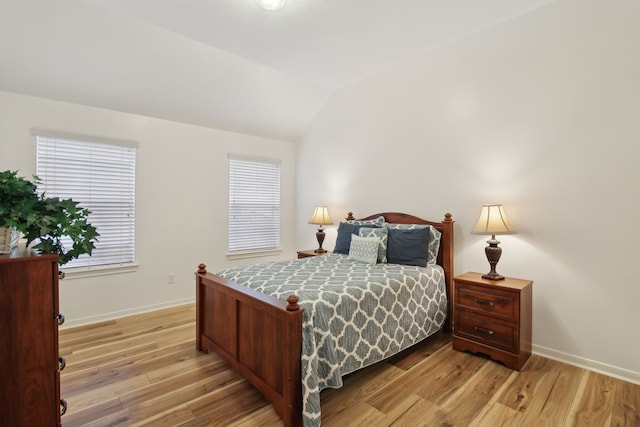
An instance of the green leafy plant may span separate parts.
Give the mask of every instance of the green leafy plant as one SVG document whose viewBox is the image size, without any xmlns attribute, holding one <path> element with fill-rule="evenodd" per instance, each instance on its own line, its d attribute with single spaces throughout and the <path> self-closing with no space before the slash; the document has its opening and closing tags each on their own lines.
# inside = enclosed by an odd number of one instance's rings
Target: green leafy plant
<svg viewBox="0 0 640 427">
<path fill-rule="evenodd" d="M 19 176 L 13 171 L 0 172 L 0 226 L 10 228 L 14 227 L 24 235 L 28 245 L 37 240 L 33 248 L 45 253 L 55 253 L 59 255 L 59 264 L 63 265 L 83 254 L 91 254 L 95 246 L 96 239 L 99 235 L 95 227 L 88 222 L 90 211 L 79 206 L 79 203 L 70 199 L 61 199 L 57 197 L 48 197 L 37 192 L 38 178 L 34 176 L 34 182 Z M 65 247 L 63 243 L 64 236 L 70 238 L 72 242 L 71 248 Z"/>
</svg>

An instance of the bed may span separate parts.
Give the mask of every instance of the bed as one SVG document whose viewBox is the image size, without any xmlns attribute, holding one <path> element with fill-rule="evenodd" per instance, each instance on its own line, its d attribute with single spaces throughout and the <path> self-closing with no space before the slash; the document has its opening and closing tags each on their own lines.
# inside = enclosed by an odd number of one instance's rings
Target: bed
<svg viewBox="0 0 640 427">
<path fill-rule="evenodd" d="M 340 224 L 336 249 L 345 235 L 343 228 L 358 226 L 363 230 L 353 234 L 352 245 L 382 243 L 366 233 L 378 234 L 377 227 L 389 231 L 389 252 L 396 245 L 398 232 L 390 229 L 413 230 L 429 229 L 429 260 L 425 266 L 401 265 L 390 258 L 388 263 L 362 261 L 353 253 L 334 254 L 223 270 L 214 274 L 207 272 L 205 264 L 200 264 L 196 276 L 197 321 L 196 342 L 198 350 L 215 353 L 256 387 L 273 406 L 282 419 L 285 426 L 320 425 L 320 391 L 326 387 L 340 387 L 342 376 L 395 354 L 441 329 L 451 330 L 453 259 L 453 221 L 450 213 L 441 221 L 429 221 L 405 213 L 387 212 L 356 219 L 349 213 L 346 221 Z M 377 262 L 383 255 L 382 246 L 378 245 Z"/>
</svg>

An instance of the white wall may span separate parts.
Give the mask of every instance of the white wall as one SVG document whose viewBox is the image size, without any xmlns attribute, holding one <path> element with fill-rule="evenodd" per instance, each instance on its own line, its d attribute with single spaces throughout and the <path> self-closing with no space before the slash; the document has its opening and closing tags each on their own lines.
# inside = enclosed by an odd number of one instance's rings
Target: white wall
<svg viewBox="0 0 640 427">
<path fill-rule="evenodd" d="M 506 275 L 534 280 L 533 334 L 534 352 L 640 382 L 640 341 L 637 330 L 640 320 L 640 284 L 635 280 L 640 228 L 636 225 L 640 204 L 638 156 L 640 97 L 640 1 L 562 0 L 498 27 L 403 64 L 393 70 L 341 89 L 320 111 L 298 150 L 298 246 L 314 247 L 313 227 L 306 223 L 314 205 L 326 202 L 335 222 L 351 210 L 358 216 L 389 210 L 408 212 L 433 220 L 450 211 L 456 221 L 455 273 L 489 270 L 483 250 L 486 237 L 469 234 L 484 203 L 502 203 L 519 234 L 501 237 L 503 254 L 497 271 Z M 331 248 L 335 241 L 335 226 L 328 229 L 325 247 Z"/>
<path fill-rule="evenodd" d="M 60 282 L 60 307 L 67 319 L 67 325 L 75 325 L 193 301 L 195 297 L 195 280 L 193 274 L 200 262 L 205 262 L 211 271 L 242 263 L 250 263 L 294 257 L 295 229 L 289 225 L 295 222 L 295 145 L 291 143 L 205 128 L 118 112 L 8 93 L 0 91 L 0 170 L 19 170 L 21 175 L 29 177 L 35 174 L 35 141 L 29 130 L 33 127 L 138 141 L 136 177 L 136 257 L 139 264 L 137 272 L 80 279 L 66 279 Z M 282 205 L 282 255 L 232 261 L 226 259 L 228 220 L 228 175 L 227 156 L 229 152 L 281 159 Z M 175 284 L 169 284 L 169 274 L 175 274 Z"/>
</svg>

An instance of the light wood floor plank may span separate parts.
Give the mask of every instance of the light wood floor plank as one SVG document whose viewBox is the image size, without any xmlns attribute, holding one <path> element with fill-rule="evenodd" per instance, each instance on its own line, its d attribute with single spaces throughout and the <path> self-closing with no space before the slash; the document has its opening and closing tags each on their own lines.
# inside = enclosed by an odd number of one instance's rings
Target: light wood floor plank
<svg viewBox="0 0 640 427">
<path fill-rule="evenodd" d="M 265 426 L 272 426 L 277 427 L 282 425 L 282 421 L 271 405 L 265 405 L 265 406 L 256 410 L 242 418 L 229 423 L 229 427 Z M 179 427 L 187 427 L 182 425 Z"/>
<path fill-rule="evenodd" d="M 242 418 L 253 411 L 265 406 L 265 401 L 262 395 L 255 389 L 245 381 L 240 379 L 217 389 L 206 395 L 197 398 L 187 403 L 189 407 L 197 418 L 207 418 L 214 425 L 225 425 Z"/>
<path fill-rule="evenodd" d="M 568 419 L 567 421 L 568 425 L 583 426 L 596 426 L 611 425 L 611 419 L 613 411 L 613 400 L 616 394 L 616 388 L 619 383 L 615 379 L 593 372 L 585 371 L 570 410 Z"/>
<path fill-rule="evenodd" d="M 381 427 L 388 426 L 429 426 L 428 421 L 430 416 L 436 412 L 438 408 L 435 404 L 418 396 L 405 391 L 406 399 L 395 408 L 391 409 L 380 421 L 372 423 L 373 426 Z"/>
<path fill-rule="evenodd" d="M 522 425 L 522 413 L 510 407 L 504 405 L 499 402 L 493 400 L 488 403 L 470 423 L 468 427 L 499 426 L 515 426 Z"/>
<path fill-rule="evenodd" d="M 328 389 L 322 392 L 322 410 L 335 416 L 345 412 L 351 411 L 353 407 L 359 403 L 364 401 L 379 390 L 384 388 L 394 379 L 406 372 L 393 365 L 383 364 L 377 364 L 365 370 L 361 370 L 354 373 L 347 377 L 348 379 L 342 387 L 338 389 Z"/>
<path fill-rule="evenodd" d="M 68 368 L 65 369 L 67 375 L 74 374 L 82 375 L 85 370 L 95 369 L 97 366 L 96 359 L 105 360 L 104 364 L 113 363 L 133 363 L 132 361 L 136 360 L 138 356 L 156 352 L 160 349 L 156 343 L 142 343 L 139 345 L 134 345 L 118 350 L 110 349 L 107 360 L 104 348 L 101 355 L 98 351 L 97 356 L 92 358 L 85 354 L 73 354 L 65 353 Z"/>
<path fill-rule="evenodd" d="M 108 378 L 101 377 L 91 383 L 82 392 L 71 395 L 67 394 L 65 389 L 61 386 L 61 395 L 68 403 L 69 407 L 75 410 L 84 409 L 98 405 L 105 401 L 112 399 L 119 399 L 121 395 L 125 394 L 131 390 L 138 390 L 143 388 L 151 383 L 143 373 L 132 377 L 122 378 L 115 376 Z"/>
<path fill-rule="evenodd" d="M 572 403 L 577 392 L 581 377 L 585 370 L 558 362 L 533 355 L 531 360 L 525 366 L 523 370 L 527 372 L 532 371 L 529 381 L 538 383 L 537 388 L 532 394 L 526 394 L 530 401 L 526 402 L 520 401 L 522 406 L 518 406 L 519 410 L 523 411 L 522 426 L 531 425 L 546 427 L 564 426 Z M 515 396 L 518 391 L 512 390 L 510 396 Z M 553 381 L 551 388 L 547 390 L 549 381 Z"/>
<path fill-rule="evenodd" d="M 363 426 L 378 425 L 384 417 L 384 414 L 362 401 L 352 402 L 349 409 L 338 413 L 331 413 L 327 414 L 328 411 L 323 411 L 322 425 L 337 426 Z"/>
<path fill-rule="evenodd" d="M 171 345 L 163 346 L 161 352 L 157 344 L 136 347 L 137 351 L 118 354 L 122 352 L 109 353 L 109 358 L 105 360 L 101 360 L 99 364 L 100 371 L 104 373 L 117 371 L 121 374 L 125 374 L 128 372 L 148 372 L 157 369 L 161 369 L 174 361 L 180 361 L 185 359 L 194 357 L 196 351 L 190 342 L 186 342 L 175 345 Z M 91 362 L 96 364 L 96 359 Z"/>
<path fill-rule="evenodd" d="M 546 426 L 550 427 L 581 426 L 640 426 L 640 386 L 533 355 L 520 372 L 513 371 L 494 361 L 479 356 L 452 350 L 450 334 L 440 333 L 394 357 L 345 377 L 343 388 L 321 392 L 323 427 L 365 426 L 370 427 L 397 426 Z M 281 426 L 282 422 L 265 398 L 215 355 L 198 352 L 195 348 L 195 305 L 189 305 L 60 331 L 60 354 L 67 358 L 67 368 L 61 372 L 62 397 L 68 401 L 68 413 L 62 417 L 63 427 L 150 426 L 202 427 L 207 426 Z"/>
<path fill-rule="evenodd" d="M 186 423 L 186 422 L 196 420 L 192 412 L 185 403 L 180 405 L 171 407 L 160 412 L 156 411 L 143 419 L 143 421 L 133 422 L 130 427 L 141 427 L 145 426 L 162 427 L 171 427 L 180 425 Z"/>
<path fill-rule="evenodd" d="M 640 427 L 640 393 L 638 393 L 638 386 L 627 382 L 618 382 L 612 415 L 611 426 L 635 426 Z"/>
<path fill-rule="evenodd" d="M 74 409 L 67 411 L 62 420 L 65 427 L 70 427 L 83 426 L 102 422 L 107 424 L 106 420 L 113 417 L 116 414 L 121 414 L 126 411 L 118 398 L 113 398 L 96 403 L 83 409 L 74 400 L 69 398 L 68 395 L 62 394 L 68 403 L 69 407 Z"/>
<path fill-rule="evenodd" d="M 438 406 L 438 408 L 434 413 L 429 415 L 425 421 L 427 425 L 466 426 L 479 415 L 485 405 L 487 405 L 497 390 L 506 380 L 512 371 L 499 364 L 489 361 L 485 361 L 468 379 L 463 386 L 459 387 L 456 392 Z"/>
<path fill-rule="evenodd" d="M 127 407 L 147 407 L 151 401 L 154 409 L 163 410 L 176 405 L 175 401 L 179 403 L 190 401 L 208 393 L 225 384 L 240 378 L 223 365 L 216 363 L 212 364 L 183 374 L 170 380 L 152 383 L 144 387 L 133 390 L 120 396 L 121 402 Z M 176 388 L 176 384 L 183 384 L 181 388 Z"/>
</svg>

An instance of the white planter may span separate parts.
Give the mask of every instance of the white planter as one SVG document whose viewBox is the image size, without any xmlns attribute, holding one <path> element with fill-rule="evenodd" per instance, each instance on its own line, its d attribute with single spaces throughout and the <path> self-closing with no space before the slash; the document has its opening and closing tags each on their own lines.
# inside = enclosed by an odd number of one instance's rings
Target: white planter
<svg viewBox="0 0 640 427">
<path fill-rule="evenodd" d="M 0 254 L 7 254 L 18 245 L 18 242 L 20 238 L 20 233 L 14 228 L 0 227 Z"/>
</svg>

